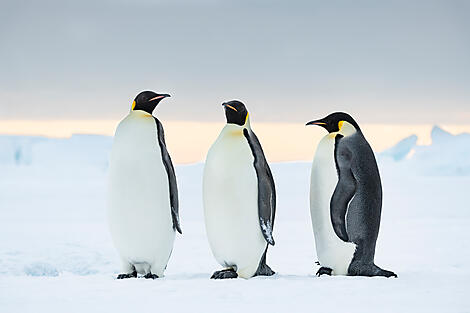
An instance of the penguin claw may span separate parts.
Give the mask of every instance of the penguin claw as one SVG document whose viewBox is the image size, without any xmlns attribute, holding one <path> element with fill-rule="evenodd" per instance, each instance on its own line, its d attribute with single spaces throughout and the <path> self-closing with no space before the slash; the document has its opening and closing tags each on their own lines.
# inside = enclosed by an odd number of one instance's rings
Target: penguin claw
<svg viewBox="0 0 470 313">
<path fill-rule="evenodd" d="M 320 262 L 319 261 L 315 261 L 316 266 L 317 265 L 320 265 Z"/>
<path fill-rule="evenodd" d="M 325 274 L 329 276 L 331 276 L 332 272 L 332 268 L 322 267 L 317 271 L 316 276 L 320 277 L 320 276 Z"/>
<path fill-rule="evenodd" d="M 119 274 L 117 277 L 117 279 L 123 279 L 132 278 L 136 278 L 137 276 L 137 272 L 135 271 L 131 273 Z"/>
<path fill-rule="evenodd" d="M 155 274 L 149 273 L 147 273 L 144 277 L 144 278 L 149 279 L 155 279 L 159 278 L 159 276 Z"/>
<path fill-rule="evenodd" d="M 381 271 L 380 276 L 383 276 L 387 278 L 393 277 L 397 278 L 398 277 L 397 274 L 391 271 L 386 270 L 382 270 L 382 273 Z"/>
<path fill-rule="evenodd" d="M 228 279 L 237 278 L 238 276 L 238 274 L 232 269 L 227 269 L 223 270 L 214 272 L 212 276 L 211 275 L 211 279 Z"/>
</svg>

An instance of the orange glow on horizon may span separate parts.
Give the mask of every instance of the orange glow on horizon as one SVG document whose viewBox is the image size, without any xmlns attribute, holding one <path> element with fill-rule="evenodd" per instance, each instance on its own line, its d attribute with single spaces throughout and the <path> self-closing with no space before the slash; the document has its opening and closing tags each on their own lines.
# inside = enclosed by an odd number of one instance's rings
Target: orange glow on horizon
<svg viewBox="0 0 470 313">
<path fill-rule="evenodd" d="M 271 162 L 312 160 L 315 148 L 319 141 L 326 133 L 322 128 L 291 123 L 260 123 L 252 122 L 252 127 L 260 139 L 267 158 Z M 210 146 L 217 137 L 224 124 L 209 122 L 201 123 L 182 121 L 165 121 L 164 125 L 167 145 L 175 163 L 191 163 L 203 161 Z M 69 137 L 73 134 L 95 134 L 112 136 L 117 125 L 118 120 L 6 120 L 0 122 L 0 134 L 15 135 L 27 135 L 63 138 Z M 393 145 L 402 139 L 413 134 L 418 135 L 418 144 L 427 144 L 431 142 L 430 133 L 433 125 L 364 124 L 361 127 L 366 137 L 375 151 L 379 152 Z M 465 132 L 470 132 L 470 125 L 441 125 L 442 128 L 454 134 Z"/>
</svg>

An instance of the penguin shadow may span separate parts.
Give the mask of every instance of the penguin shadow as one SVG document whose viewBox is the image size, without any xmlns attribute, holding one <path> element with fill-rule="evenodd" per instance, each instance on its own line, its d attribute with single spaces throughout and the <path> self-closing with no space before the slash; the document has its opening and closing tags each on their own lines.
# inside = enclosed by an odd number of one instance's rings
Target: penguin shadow
<svg viewBox="0 0 470 313">
<path fill-rule="evenodd" d="M 313 275 L 304 275 L 286 274 L 282 274 L 276 273 L 275 275 L 271 276 L 272 278 L 282 280 L 288 280 L 292 281 L 299 280 L 304 280 L 307 278 L 315 278 L 315 276 Z"/>
<path fill-rule="evenodd" d="M 181 273 L 179 274 L 169 275 L 162 278 L 157 279 L 156 281 L 161 280 L 168 280 L 181 281 L 196 280 L 221 281 L 219 282 L 226 281 L 239 281 L 262 280 L 269 280 L 288 277 L 295 277 L 295 279 L 303 277 L 299 275 L 281 275 L 277 273 L 271 276 L 261 276 L 263 275 L 253 277 L 249 279 L 244 279 L 239 277 L 231 279 L 211 279 L 211 273 Z"/>
<path fill-rule="evenodd" d="M 163 277 L 170 280 L 199 280 L 222 281 L 238 281 L 261 280 L 266 280 L 275 279 L 282 276 L 278 276 L 280 275 L 276 273 L 274 275 L 270 276 L 256 276 L 249 279 L 244 279 L 239 277 L 230 279 L 211 279 L 211 273 L 184 273 L 180 274 L 177 274 Z"/>
<path fill-rule="evenodd" d="M 155 281 L 153 282 L 172 280 L 176 281 L 189 280 L 198 280 L 207 279 L 207 281 L 210 277 L 210 274 L 206 273 L 183 273 L 177 274 L 171 275 L 173 274 L 163 276 L 153 280 L 151 279 L 147 279 L 142 275 L 140 274 L 136 277 L 121 280 L 117 279 L 118 274 L 116 273 L 111 277 L 115 280 L 124 281 L 134 281 L 138 280 L 149 281 Z"/>
<path fill-rule="evenodd" d="M 163 277 L 163 279 L 180 281 L 185 280 L 209 280 L 210 276 L 210 274 L 208 273 L 179 273 L 181 274 L 176 274 Z"/>
</svg>

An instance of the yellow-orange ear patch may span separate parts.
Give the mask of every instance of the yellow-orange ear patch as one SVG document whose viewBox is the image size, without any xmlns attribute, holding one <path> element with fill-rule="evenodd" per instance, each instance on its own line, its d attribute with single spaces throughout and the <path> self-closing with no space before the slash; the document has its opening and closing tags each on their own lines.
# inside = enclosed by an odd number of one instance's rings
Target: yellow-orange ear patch
<svg viewBox="0 0 470 313">
<path fill-rule="evenodd" d="M 131 110 L 134 110 L 136 103 L 134 100 L 132 104 Z"/>
<path fill-rule="evenodd" d="M 344 123 L 344 121 L 339 121 L 338 123 L 338 127 L 341 131 L 341 129 Z"/>
<path fill-rule="evenodd" d="M 246 115 L 245 123 L 245 125 L 247 121 L 249 116 L 249 115 L 248 111 Z"/>
</svg>

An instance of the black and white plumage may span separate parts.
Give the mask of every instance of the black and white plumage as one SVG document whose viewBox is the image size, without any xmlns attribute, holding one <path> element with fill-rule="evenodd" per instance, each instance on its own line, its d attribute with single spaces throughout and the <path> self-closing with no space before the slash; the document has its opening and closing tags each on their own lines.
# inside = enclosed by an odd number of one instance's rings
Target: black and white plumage
<svg viewBox="0 0 470 313">
<path fill-rule="evenodd" d="M 260 226 L 264 237 L 269 244 L 274 245 L 275 243 L 272 235 L 275 215 L 276 203 L 276 197 L 275 186 L 272 174 L 263 152 L 260 142 L 254 132 L 249 128 L 244 128 L 243 133 L 248 142 L 254 157 L 254 165 L 258 181 L 258 210 Z"/>
<path fill-rule="evenodd" d="M 375 248 L 380 222 L 382 203 L 382 189 L 380 177 L 374 154 L 358 125 L 350 115 L 341 112 L 333 113 L 322 119 L 307 123 L 307 125 L 317 125 L 325 128 L 329 133 L 319 143 L 312 167 L 310 201 L 312 222 L 315 238 L 317 254 L 321 267 L 318 274 L 373 276 L 396 276 L 394 272 L 383 270 L 374 264 Z"/>
<path fill-rule="evenodd" d="M 136 277 L 138 272 L 148 278 L 162 277 L 172 250 L 176 231 L 181 232 L 178 214 L 178 194 L 175 171 L 165 144 L 163 128 L 160 122 L 152 113 L 158 103 L 169 95 L 146 91 L 141 93 L 135 98 L 130 113 L 121 121 L 116 130 L 110 158 L 109 177 L 109 198 L 108 213 L 109 225 L 113 241 L 122 261 L 122 273 L 118 278 Z"/>
<path fill-rule="evenodd" d="M 156 123 L 158 135 L 158 142 L 161 152 L 163 162 L 168 176 L 170 196 L 170 201 L 172 216 L 173 228 L 181 234 L 183 233 L 180 226 L 179 215 L 179 208 L 178 191 L 175 170 L 166 146 L 163 127 L 160 121 L 155 117 L 154 118 Z"/>
<path fill-rule="evenodd" d="M 204 170 L 203 191 L 205 219 L 206 229 L 211 249 L 216 259 L 225 269 L 214 273 L 212 277 L 217 279 L 238 277 L 247 278 L 259 275 L 270 275 L 275 274 L 266 263 L 266 255 L 268 244 L 274 245 L 273 231 L 276 203 L 276 195 L 273 177 L 259 141 L 255 134 L 251 129 L 247 110 L 241 101 L 231 101 L 224 104 L 227 122 L 217 139 L 208 152 Z"/>
</svg>

